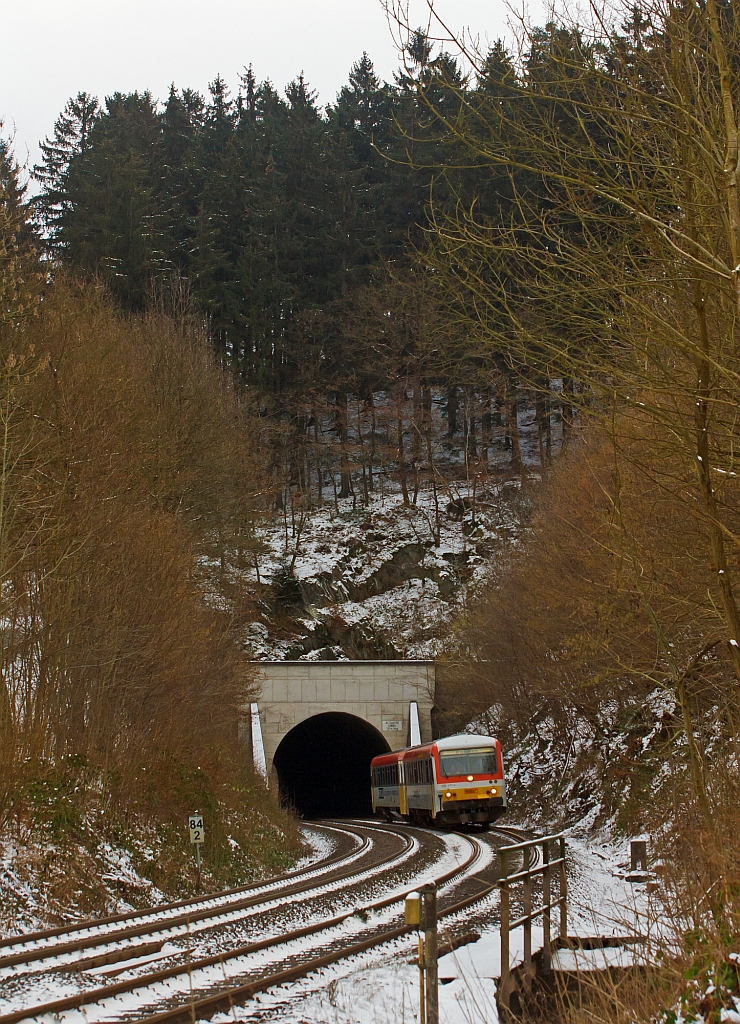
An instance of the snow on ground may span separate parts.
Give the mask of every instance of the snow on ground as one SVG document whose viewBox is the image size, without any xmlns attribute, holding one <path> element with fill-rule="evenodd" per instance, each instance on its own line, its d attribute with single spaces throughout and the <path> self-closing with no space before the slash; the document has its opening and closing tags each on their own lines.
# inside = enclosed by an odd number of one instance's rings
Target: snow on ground
<svg viewBox="0 0 740 1024">
<path fill-rule="evenodd" d="M 359 958 L 354 970 L 342 977 L 336 972 L 326 972 L 327 978 L 317 987 L 314 978 L 314 991 L 309 990 L 310 978 L 295 987 L 297 996 L 287 1004 L 283 994 L 269 993 L 260 998 L 258 1005 L 237 1010 L 237 1020 L 280 1020 L 281 1024 L 409 1024 L 419 1019 L 419 970 L 409 961 L 415 952 L 409 942 L 402 953 L 396 952 L 393 963 L 362 965 L 361 960 L 371 960 L 369 956 Z M 498 945 L 495 935 L 489 934 L 474 945 L 439 959 L 440 990 L 439 997 L 441 1024 L 494 1024 L 498 1019 L 495 1003 L 495 985 L 491 960 Z M 227 1024 L 227 1017 L 214 1018 L 214 1024 Z M 475 948 L 477 957 L 470 955 Z M 337 975 L 328 979 L 330 973 Z"/>
<path fill-rule="evenodd" d="M 233 1013 L 214 1016 L 214 1024 L 228 1024 L 237 1021 L 278 1021 L 282 1024 L 411 1024 L 419 1019 L 419 971 L 413 962 L 416 940 L 407 938 L 342 962 L 297 983 L 264 993 Z M 620 876 L 619 864 L 624 852 L 622 846 L 600 843 L 593 847 L 585 840 L 569 836 L 569 934 L 581 936 L 651 934 L 655 934 L 658 907 L 653 907 L 645 884 L 630 884 Z M 500 931 L 493 923 L 481 933 L 480 939 L 439 958 L 439 982 L 440 1024 L 496 1024 L 498 1017 L 495 1000 L 496 979 L 500 977 Z M 629 951 L 614 949 L 563 955 L 562 968 L 577 964 L 593 970 L 606 963 L 632 962 Z M 523 961 L 523 932 L 520 928 L 510 936 L 511 967 Z M 542 947 L 542 927 L 532 927 L 533 950 Z M 492 910 L 498 905 L 495 894 L 487 904 Z M 553 916 L 553 935 L 558 925 L 557 911 Z"/>
<path fill-rule="evenodd" d="M 114 846 L 106 841 L 92 842 L 87 846 L 80 843 L 61 849 L 53 842 L 23 833 L 19 839 L 7 833 L 0 837 L 0 935 L 21 934 L 43 929 L 60 922 L 74 922 L 89 917 L 87 906 L 78 902 L 79 895 L 87 888 L 99 887 L 107 914 L 124 913 L 134 908 L 132 893 L 138 897 L 137 903 L 153 906 L 166 901 L 166 894 L 136 870 L 132 850 Z M 145 855 L 150 852 L 144 839 L 137 844 L 136 854 Z M 72 861 L 75 869 L 74 873 L 69 869 Z M 54 896 L 55 885 L 60 892 Z"/>
<path fill-rule="evenodd" d="M 286 956 L 303 957 L 314 948 L 315 940 L 312 936 L 304 936 L 274 949 L 269 948 L 211 967 L 189 972 L 184 968 L 182 973 L 150 988 L 148 993 L 155 998 L 164 999 L 176 994 L 185 995 L 192 988 L 206 988 L 223 985 L 224 980 L 236 983 L 246 970 L 266 974 Z M 379 877 L 388 870 L 388 865 L 368 869 L 355 877 L 356 882 L 369 881 L 371 885 L 365 888 L 365 901 L 370 904 L 379 897 L 400 898 L 413 887 L 421 884 L 432 870 L 435 875 L 446 874 L 458 868 L 470 852 L 470 840 L 455 833 L 442 835 L 443 849 L 433 866 L 413 867 L 418 848 L 418 841 L 395 859 L 394 866 L 409 862 L 411 872 L 389 889 Z M 346 913 L 354 915 L 345 920 L 338 920 L 332 929 L 332 935 L 349 944 L 366 933 L 368 918 L 379 927 L 389 927 L 397 917 L 398 904 L 364 913 L 353 903 L 340 900 L 333 907 L 332 916 L 337 918 Z M 187 937 L 195 941 L 201 931 L 208 932 L 214 925 L 234 921 L 242 922 L 250 917 L 283 906 L 284 896 L 272 901 L 266 901 L 255 907 L 241 909 L 230 913 L 227 908 L 221 917 L 163 928 L 169 939 Z M 79 984 L 78 975 L 71 973 L 67 976 L 56 974 L 45 975 L 34 983 L 34 1002 L 41 1003 L 76 994 Z M 141 993 L 134 991 L 100 1001 L 96 1012 L 98 1021 L 119 1020 L 123 1012 L 133 1012 L 140 1008 Z M 1 1001 L 0 1014 L 12 1012 L 27 1006 L 28 992 L 21 986 L 13 992 L 8 991 Z M 73 952 L 47 957 L 46 967 L 57 966 L 62 969 L 77 958 L 77 953 Z M 344 881 L 337 879 L 316 887 L 313 895 L 318 903 L 322 895 L 343 889 Z M 485 868 L 490 863 L 491 851 L 484 851 L 483 856 L 463 872 L 463 877 Z M 307 905 L 292 924 L 298 927 L 315 922 L 316 916 Z M 75 1024 L 87 1019 L 84 1011 L 71 1010 L 62 1014 L 66 1024 Z M 18 967 L 12 966 L 0 973 L 0 983 L 17 977 Z M 169 946 L 154 956 L 141 958 L 142 964 L 161 959 L 173 950 Z M 116 926 L 102 924 L 94 929 L 102 934 Z M 449 881 L 440 891 L 453 884 Z"/>
<path fill-rule="evenodd" d="M 299 871 L 318 861 L 322 861 L 332 856 L 337 846 L 337 840 L 334 834 L 301 825 L 299 829 L 305 846 L 307 850 L 306 854 L 296 862 L 292 870 Z"/>
<path fill-rule="evenodd" d="M 568 925 L 570 934 L 583 936 L 590 935 L 654 935 L 659 914 L 657 897 L 650 896 L 645 883 L 629 883 L 621 869 L 625 853 L 625 842 L 609 844 L 595 836 L 591 839 L 577 838 L 571 831 L 567 836 L 567 857 L 569 862 Z"/>
</svg>

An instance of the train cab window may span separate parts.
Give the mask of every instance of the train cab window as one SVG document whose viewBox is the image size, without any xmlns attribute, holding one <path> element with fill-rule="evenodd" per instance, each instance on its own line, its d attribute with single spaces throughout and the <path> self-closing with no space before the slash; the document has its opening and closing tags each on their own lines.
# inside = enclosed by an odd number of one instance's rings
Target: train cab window
<svg viewBox="0 0 740 1024">
<path fill-rule="evenodd" d="M 492 776 L 498 772 L 498 760 L 495 746 L 490 748 L 475 748 L 440 751 L 439 755 L 442 774 L 447 777 L 474 775 L 483 775 Z"/>
</svg>

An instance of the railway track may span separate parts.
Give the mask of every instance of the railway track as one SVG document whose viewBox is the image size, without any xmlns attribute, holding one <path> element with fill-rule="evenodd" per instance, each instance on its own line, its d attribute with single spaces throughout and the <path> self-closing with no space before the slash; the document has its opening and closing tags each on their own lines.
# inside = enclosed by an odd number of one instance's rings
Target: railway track
<svg viewBox="0 0 740 1024">
<path fill-rule="evenodd" d="M 205 897 L 68 928 L 60 928 L 0 942 L 0 1024 L 12 1024 L 49 1014 L 98 1022 L 128 1019 L 148 1022 L 187 1021 L 205 1017 L 244 1002 L 266 989 L 293 981 L 340 960 L 400 938 L 410 931 L 402 922 L 404 895 L 416 884 L 434 876 L 439 888 L 440 919 L 450 918 L 485 898 L 497 887 L 492 872 L 493 846 L 484 838 L 455 834 L 440 834 L 413 827 L 372 822 L 319 823 L 315 827 L 336 837 L 337 851 L 321 862 L 269 881 Z M 519 830 L 495 828 L 490 837 L 517 842 L 524 837 Z M 55 998 L 43 998 L 63 988 L 76 990 Z"/>
</svg>

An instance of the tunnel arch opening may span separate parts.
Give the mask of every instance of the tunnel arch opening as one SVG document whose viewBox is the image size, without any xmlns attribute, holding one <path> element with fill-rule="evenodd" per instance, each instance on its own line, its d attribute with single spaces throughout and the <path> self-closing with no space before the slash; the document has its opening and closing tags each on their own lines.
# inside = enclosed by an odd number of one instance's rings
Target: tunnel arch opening
<svg viewBox="0 0 740 1024">
<path fill-rule="evenodd" d="M 310 717 L 297 725 L 282 739 L 272 760 L 278 777 L 281 800 L 285 805 L 292 806 L 303 818 L 332 817 L 362 817 L 372 814 L 370 787 L 370 763 L 373 757 L 390 750 L 388 743 L 376 728 L 359 717 L 344 712 L 327 712 Z"/>
</svg>

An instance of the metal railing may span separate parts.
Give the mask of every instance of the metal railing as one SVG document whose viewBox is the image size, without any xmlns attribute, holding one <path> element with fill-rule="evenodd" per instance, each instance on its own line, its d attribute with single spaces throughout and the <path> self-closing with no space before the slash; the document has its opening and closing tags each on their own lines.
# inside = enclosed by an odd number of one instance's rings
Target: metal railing
<svg viewBox="0 0 740 1024">
<path fill-rule="evenodd" d="M 501 980 L 499 990 L 499 1002 L 508 1007 L 511 991 L 510 932 L 522 925 L 524 929 L 524 966 L 532 964 L 532 921 L 541 916 L 543 921 L 542 969 L 546 972 L 551 968 L 552 941 L 551 937 L 552 911 L 559 907 L 559 937 L 563 940 L 567 939 L 567 888 L 565 846 L 565 838 L 561 833 L 502 848 L 498 851 L 500 859 L 501 921 Z M 523 915 L 512 922 L 510 916 L 511 886 L 522 883 L 523 894 L 522 903 Z M 532 907 L 534 880 L 542 876 L 542 905 L 535 909 Z M 510 874 L 512 858 L 521 853 L 522 866 Z M 552 884 L 554 873 L 558 874 L 558 894 L 556 899 L 552 898 Z M 558 857 L 550 859 L 550 848 L 553 843 L 558 843 Z"/>
</svg>

